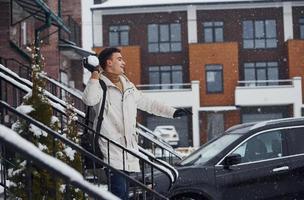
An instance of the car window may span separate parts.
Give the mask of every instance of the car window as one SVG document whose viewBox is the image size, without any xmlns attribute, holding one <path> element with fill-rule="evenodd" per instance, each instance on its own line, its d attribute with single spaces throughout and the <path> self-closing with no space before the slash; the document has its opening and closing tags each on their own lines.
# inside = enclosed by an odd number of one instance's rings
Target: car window
<svg viewBox="0 0 304 200">
<path fill-rule="evenodd" d="M 289 154 L 290 155 L 303 154 L 304 152 L 304 147 L 303 143 L 304 139 L 304 129 L 303 127 L 301 128 L 288 129 L 286 132 L 287 136 L 287 143 Z"/>
<path fill-rule="evenodd" d="M 251 162 L 273 158 L 282 157 L 283 155 L 282 144 L 282 135 L 281 131 L 271 131 L 269 132 L 263 133 L 256 136 L 255 136 L 244 143 L 240 146 L 234 151 L 232 153 L 240 154 L 242 159 L 241 158 L 241 163 Z"/>
<path fill-rule="evenodd" d="M 216 156 L 228 146 L 242 136 L 239 134 L 224 134 L 212 140 L 208 143 L 204 145 L 200 148 L 191 154 L 179 163 L 180 165 L 184 166 L 189 165 L 193 165 L 204 164 Z"/>
</svg>

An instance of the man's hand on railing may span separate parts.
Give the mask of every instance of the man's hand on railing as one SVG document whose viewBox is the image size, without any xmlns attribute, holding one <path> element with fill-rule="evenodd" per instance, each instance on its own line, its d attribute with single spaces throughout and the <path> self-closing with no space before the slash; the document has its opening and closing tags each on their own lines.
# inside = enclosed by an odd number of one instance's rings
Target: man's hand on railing
<svg viewBox="0 0 304 200">
<path fill-rule="evenodd" d="M 180 108 L 176 110 L 173 115 L 173 119 L 174 118 L 190 115 L 194 115 L 193 114 L 190 110 L 182 108 Z"/>
</svg>

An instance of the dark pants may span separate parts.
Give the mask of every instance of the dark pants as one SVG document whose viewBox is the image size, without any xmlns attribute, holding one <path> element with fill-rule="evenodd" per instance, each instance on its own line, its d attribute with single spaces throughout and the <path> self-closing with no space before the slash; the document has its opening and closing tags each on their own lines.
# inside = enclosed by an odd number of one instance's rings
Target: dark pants
<svg viewBox="0 0 304 200">
<path fill-rule="evenodd" d="M 111 171 L 110 174 L 111 174 L 110 178 L 111 184 L 110 182 L 111 191 L 112 193 L 123 200 L 128 200 L 128 182 L 125 177 L 117 173 L 118 172 Z M 121 171 L 128 175 L 129 175 L 129 172 L 123 171 Z"/>
</svg>

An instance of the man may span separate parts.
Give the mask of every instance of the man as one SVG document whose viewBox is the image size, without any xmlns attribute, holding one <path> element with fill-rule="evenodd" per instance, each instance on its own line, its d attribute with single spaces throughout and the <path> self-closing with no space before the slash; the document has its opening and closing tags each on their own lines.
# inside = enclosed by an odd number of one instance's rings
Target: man
<svg viewBox="0 0 304 200">
<path fill-rule="evenodd" d="M 99 83 L 99 79 L 103 80 L 107 86 L 105 106 L 102 125 L 100 132 L 101 134 L 114 141 L 131 150 L 138 151 L 137 137 L 136 132 L 136 123 L 137 109 L 139 109 L 156 115 L 169 118 L 178 117 L 188 114 L 184 109 L 176 109 L 156 101 L 148 98 L 138 90 L 136 88 L 128 79 L 124 74 L 125 63 L 122 57 L 120 49 L 116 48 L 106 48 L 98 56 L 99 62 L 101 69 L 97 69 L 93 72 L 84 92 L 83 99 L 84 103 L 89 106 L 93 106 L 95 113 L 99 113 L 103 96 L 103 91 Z M 100 148 L 103 153 L 105 162 L 110 161 L 110 165 L 127 173 L 132 172 L 139 172 L 140 170 L 138 159 L 128 154 L 123 161 L 122 150 L 111 143 L 109 147 L 110 155 L 108 159 L 108 145 L 107 140 L 99 139 Z M 127 183 L 125 179 L 118 174 L 111 174 L 111 189 L 113 193 L 122 199 L 128 199 L 127 189 Z M 94 126 L 96 127 L 98 116 L 98 114 L 94 121 Z"/>
</svg>

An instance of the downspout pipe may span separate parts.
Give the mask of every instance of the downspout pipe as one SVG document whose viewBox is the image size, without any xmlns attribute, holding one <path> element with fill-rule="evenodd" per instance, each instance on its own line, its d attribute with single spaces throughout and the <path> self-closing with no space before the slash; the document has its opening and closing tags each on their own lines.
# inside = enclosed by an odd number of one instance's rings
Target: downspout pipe
<svg viewBox="0 0 304 200">
<path fill-rule="evenodd" d="M 46 19 L 45 23 L 41 26 L 39 28 L 35 29 L 35 46 L 38 47 L 40 46 L 40 33 L 44 30 L 50 27 L 51 26 L 51 22 L 52 20 L 49 13 L 46 13 Z"/>
</svg>

